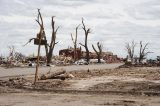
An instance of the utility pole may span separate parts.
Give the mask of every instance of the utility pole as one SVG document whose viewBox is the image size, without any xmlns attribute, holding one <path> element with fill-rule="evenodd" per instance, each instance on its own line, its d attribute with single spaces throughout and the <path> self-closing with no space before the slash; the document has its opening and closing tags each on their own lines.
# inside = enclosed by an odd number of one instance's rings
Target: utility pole
<svg viewBox="0 0 160 106">
<path fill-rule="evenodd" d="M 38 74 L 39 62 L 39 58 L 41 45 L 41 40 L 42 38 L 40 33 L 40 35 L 38 47 L 37 62 L 35 74 L 35 78 L 34 83 L 35 85 L 38 79 Z"/>
</svg>

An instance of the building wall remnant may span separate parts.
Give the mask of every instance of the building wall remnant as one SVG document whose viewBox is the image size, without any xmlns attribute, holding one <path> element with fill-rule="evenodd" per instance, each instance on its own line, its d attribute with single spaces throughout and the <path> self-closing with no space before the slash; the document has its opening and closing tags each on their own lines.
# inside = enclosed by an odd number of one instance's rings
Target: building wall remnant
<svg viewBox="0 0 160 106">
<path fill-rule="evenodd" d="M 102 52 L 102 57 L 100 58 L 106 61 L 106 63 L 117 63 L 122 61 L 121 57 L 120 59 L 117 55 L 115 55 L 111 52 Z M 59 51 L 59 55 L 61 56 L 70 57 L 74 58 L 74 49 L 72 48 L 68 48 L 70 49 L 63 49 Z M 85 51 L 81 51 L 78 47 L 77 49 L 77 58 L 78 60 L 84 58 L 85 58 L 86 54 L 86 52 Z M 89 55 L 90 55 L 90 59 L 97 59 L 97 54 L 93 52 L 90 52 Z"/>
<path fill-rule="evenodd" d="M 59 55 L 65 56 L 66 57 L 70 57 L 74 58 L 74 49 L 72 48 L 68 48 L 70 49 L 63 49 L 59 51 Z M 77 47 L 76 52 L 77 56 L 76 56 L 78 60 L 81 59 L 82 54 L 80 49 L 78 48 Z"/>
</svg>

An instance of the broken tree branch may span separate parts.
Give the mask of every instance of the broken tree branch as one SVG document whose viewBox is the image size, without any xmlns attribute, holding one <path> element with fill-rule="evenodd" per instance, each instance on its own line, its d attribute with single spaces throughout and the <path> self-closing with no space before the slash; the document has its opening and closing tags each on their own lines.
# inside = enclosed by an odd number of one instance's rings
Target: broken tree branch
<svg viewBox="0 0 160 106">
<path fill-rule="evenodd" d="M 30 38 L 32 39 L 28 39 L 30 40 L 25 44 L 22 46 L 25 46 L 33 40 L 36 38 Z"/>
</svg>

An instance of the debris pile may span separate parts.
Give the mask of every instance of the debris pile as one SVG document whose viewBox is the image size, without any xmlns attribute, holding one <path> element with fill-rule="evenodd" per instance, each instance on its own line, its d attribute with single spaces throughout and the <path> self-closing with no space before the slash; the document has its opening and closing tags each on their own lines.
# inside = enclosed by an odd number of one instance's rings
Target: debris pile
<svg viewBox="0 0 160 106">
<path fill-rule="evenodd" d="M 6 86 L 14 88 L 21 88 L 26 86 L 29 87 L 30 86 L 31 88 L 32 84 L 32 81 L 30 81 L 24 78 L 16 77 L 18 78 L 11 78 L 7 81 L 0 81 L 0 86 L 6 87 Z"/>
<path fill-rule="evenodd" d="M 22 78 L 11 78 L 13 79 L 9 79 L 8 81 L 0 81 L 0 86 L 5 87 L 13 88 L 22 89 L 32 89 L 30 90 L 35 89 L 47 89 L 45 90 L 50 89 L 54 89 L 62 87 L 67 85 L 63 80 L 59 79 L 42 80 L 37 81 L 35 85 L 31 80 L 29 80 Z"/>
<path fill-rule="evenodd" d="M 66 86 L 68 85 L 64 80 L 68 79 L 69 78 L 74 78 L 74 76 L 72 74 L 68 73 L 67 74 L 65 70 L 61 70 L 59 71 L 57 70 L 56 72 L 52 73 L 49 72 L 46 74 L 41 75 L 38 81 L 34 84 L 33 82 L 33 78 L 31 78 L 31 76 L 27 78 L 27 77 L 25 78 L 21 77 L 9 78 L 8 80 L 4 80 L 0 81 L 0 86 L 5 87 L 15 88 L 26 89 L 47 89 L 45 90 L 50 89 L 56 89 L 60 87 Z"/>
</svg>

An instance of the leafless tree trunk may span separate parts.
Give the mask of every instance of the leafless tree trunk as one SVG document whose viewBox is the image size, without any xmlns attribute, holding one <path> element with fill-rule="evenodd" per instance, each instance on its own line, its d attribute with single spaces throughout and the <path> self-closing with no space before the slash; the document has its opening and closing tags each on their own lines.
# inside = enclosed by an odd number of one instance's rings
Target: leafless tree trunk
<svg viewBox="0 0 160 106">
<path fill-rule="evenodd" d="M 15 47 L 14 46 L 10 46 L 8 47 L 10 52 L 9 55 L 9 56 L 13 58 L 14 56 L 15 51 Z"/>
<path fill-rule="evenodd" d="M 55 45 L 59 42 L 56 42 L 56 38 L 57 32 L 59 28 L 59 27 L 55 29 L 55 24 L 54 17 L 52 17 L 52 23 L 51 21 L 52 27 L 52 34 L 51 41 L 49 46 L 49 50 L 47 54 L 47 49 L 48 51 L 47 45 L 45 45 L 46 51 L 47 55 L 46 53 L 47 60 L 47 64 L 48 66 L 51 62 L 52 56 L 53 56 L 53 52 Z"/>
<path fill-rule="evenodd" d="M 43 46 L 45 46 L 45 50 L 47 59 L 47 64 L 48 66 L 51 62 L 52 57 L 54 48 L 55 46 L 58 42 L 56 42 L 56 35 L 59 28 L 59 27 L 55 29 L 55 23 L 54 18 L 53 16 L 51 21 L 52 27 L 52 35 L 50 44 L 47 43 Z M 46 37 L 44 28 L 43 19 L 39 8 L 38 10 L 38 16 L 36 20 L 40 27 L 40 30 L 38 34 L 37 35 L 37 39 L 38 38 L 40 38 L 40 36 L 43 40 L 47 40 Z M 29 39 L 29 40 L 25 45 L 31 42 L 32 40 L 36 39 L 36 38 L 33 38 Z"/>
<path fill-rule="evenodd" d="M 128 55 L 128 56 L 131 60 L 131 62 L 133 62 L 134 56 L 134 52 L 136 44 L 133 40 L 131 44 L 131 45 L 128 43 L 126 43 L 126 47 L 125 45 Z"/>
<path fill-rule="evenodd" d="M 71 38 L 73 42 L 74 46 L 74 63 L 77 59 L 77 39 L 78 33 L 78 29 L 80 25 L 79 24 L 76 28 L 75 40 L 73 37 L 72 32 L 71 34 Z"/>
<path fill-rule="evenodd" d="M 82 23 L 83 27 L 82 27 L 85 33 L 85 44 L 80 43 L 80 45 L 82 45 L 86 50 L 86 56 L 87 62 L 89 62 L 90 56 L 89 55 L 88 42 L 87 43 L 88 39 L 88 35 L 90 32 L 90 28 L 86 28 L 85 24 L 84 23 L 84 19 L 82 17 Z"/>
<path fill-rule="evenodd" d="M 102 46 L 98 41 L 97 46 L 99 50 L 99 51 L 96 50 L 93 44 L 92 47 L 96 53 L 97 54 L 98 62 L 99 63 L 101 63 L 101 59 L 102 51 Z"/>
<path fill-rule="evenodd" d="M 59 28 L 59 27 L 55 29 L 55 23 L 53 15 L 51 21 L 52 29 L 52 33 L 51 40 L 50 44 L 46 43 L 45 46 L 46 55 L 47 59 L 47 65 L 49 65 L 51 63 L 53 52 L 55 45 L 59 42 L 56 42 L 56 35 Z M 45 41 L 46 39 L 45 33 L 44 29 L 42 16 L 40 12 L 40 10 L 38 10 L 38 19 L 36 20 L 39 24 L 41 27 L 40 31 L 42 31 L 42 37 Z M 41 22 L 40 24 L 39 20 L 40 18 Z"/>
<path fill-rule="evenodd" d="M 149 53 L 153 53 L 151 52 L 146 52 L 146 49 L 149 49 L 147 47 L 149 43 L 147 43 L 143 46 L 142 40 L 141 42 L 140 40 L 140 45 L 139 58 L 139 63 L 143 63 L 142 62 L 148 54 Z"/>
</svg>

